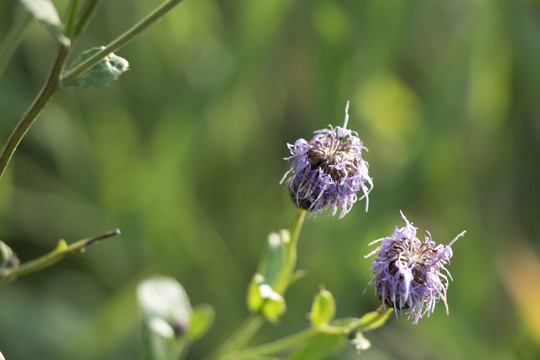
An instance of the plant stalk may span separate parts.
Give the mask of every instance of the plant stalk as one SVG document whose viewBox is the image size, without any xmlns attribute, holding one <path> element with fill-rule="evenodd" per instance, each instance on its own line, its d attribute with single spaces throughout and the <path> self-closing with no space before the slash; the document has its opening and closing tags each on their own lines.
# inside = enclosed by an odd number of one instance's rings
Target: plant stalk
<svg viewBox="0 0 540 360">
<path fill-rule="evenodd" d="M 25 263 L 19 266 L 10 268 L 10 267 L 0 270 L 0 281 L 5 280 L 11 280 L 40 270 L 50 266 L 63 259 L 69 255 L 84 252 L 88 247 L 101 240 L 120 234 L 119 228 L 99 236 L 80 240 L 67 246 L 65 240 L 60 240 L 56 248 L 50 252 L 38 258 Z"/>
<path fill-rule="evenodd" d="M 183 0 L 169 0 L 157 8 L 140 21 L 110 43 L 101 50 L 66 73 L 61 80 L 61 86 L 62 88 L 69 85 L 69 83 L 79 75 L 113 52 L 119 49 L 128 43 L 147 28 L 158 20 L 175 6 Z"/>
<path fill-rule="evenodd" d="M 2 177 L 17 147 L 29 129 L 59 88 L 59 80 L 70 52 L 70 44 L 59 43 L 59 49 L 52 69 L 48 79 L 44 86 L 29 108 L 22 116 L 19 122 L 11 134 L 0 155 L 0 178 Z"/>
</svg>

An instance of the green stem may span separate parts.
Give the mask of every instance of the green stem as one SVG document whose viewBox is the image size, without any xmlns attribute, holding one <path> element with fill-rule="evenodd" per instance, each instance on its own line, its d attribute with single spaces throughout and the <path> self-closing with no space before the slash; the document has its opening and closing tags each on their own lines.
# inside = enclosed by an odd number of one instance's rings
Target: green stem
<svg viewBox="0 0 540 360">
<path fill-rule="evenodd" d="M 71 43 L 60 43 L 60 47 L 52 70 L 46 83 L 34 101 L 29 108 L 23 115 L 16 127 L 10 136 L 0 155 L 0 178 L 4 173 L 17 147 L 39 115 L 58 90 L 60 90 L 73 79 L 78 75 L 88 69 L 110 53 L 117 50 L 128 43 L 148 27 L 164 15 L 182 0 L 170 0 L 160 6 L 142 20 L 116 39 L 112 41 L 109 45 L 64 75 L 63 70 L 71 49 Z M 82 14 L 78 23 L 84 28 L 100 0 L 89 0 L 89 11 Z"/>
<path fill-rule="evenodd" d="M 169 0 L 161 5 L 124 33 L 110 43 L 97 53 L 66 73 L 61 80 L 61 88 L 66 86 L 79 75 L 113 52 L 119 49 L 128 43 L 148 27 L 158 20 L 175 6 L 183 0 Z"/>
<path fill-rule="evenodd" d="M 305 217 L 307 211 L 301 208 L 297 208 L 294 217 L 290 232 L 290 241 L 287 246 L 285 258 L 285 263 L 280 273 L 272 287 L 274 291 L 280 294 L 284 294 L 289 284 L 296 266 L 297 256 L 297 248 L 298 240 Z"/>
<path fill-rule="evenodd" d="M 292 349 L 296 347 L 300 344 L 309 340 L 318 334 L 322 334 L 338 336 L 348 336 L 351 332 L 356 331 L 365 332 L 381 326 L 385 323 L 393 309 L 389 308 L 385 309 L 381 306 L 377 311 L 369 314 L 376 314 L 373 316 L 364 316 L 360 319 L 356 319 L 346 325 L 336 325 L 324 324 L 316 328 L 309 328 L 289 336 L 269 343 L 239 351 L 228 353 L 220 357 L 219 360 L 236 360 L 253 359 L 259 357 L 263 357 L 278 354 Z"/>
<path fill-rule="evenodd" d="M 283 294 L 289 284 L 296 265 L 297 253 L 297 246 L 298 240 L 306 213 L 306 210 L 298 208 L 294 216 L 290 232 L 290 240 L 287 246 L 285 258 L 285 263 L 278 277 L 273 285 L 274 291 Z M 251 314 L 235 333 L 227 340 L 223 344 L 210 358 L 217 359 L 224 354 L 230 353 L 244 347 L 251 339 L 264 323 L 264 317 L 259 314 Z"/>
<path fill-rule="evenodd" d="M 64 33 L 69 37 L 71 38 L 72 27 L 78 5 L 79 0 L 71 0 L 69 6 L 67 13 L 67 17 L 65 23 L 65 29 Z"/>
<path fill-rule="evenodd" d="M 263 357 L 283 352 L 297 346 L 303 342 L 308 340 L 320 332 L 314 328 L 310 328 L 289 336 L 266 344 L 225 355 L 219 359 L 222 360 L 237 360 L 252 359 L 258 357 Z"/>
<path fill-rule="evenodd" d="M 210 359 L 220 359 L 222 355 L 235 351 L 244 347 L 264 323 L 264 319 L 261 315 L 257 314 L 251 314 L 240 326 L 235 333 L 220 346 L 210 357 Z"/>
<path fill-rule="evenodd" d="M 87 1 L 82 9 L 78 20 L 73 29 L 71 36 L 72 41 L 75 42 L 78 38 L 86 29 L 91 20 L 95 14 L 98 8 L 102 1 L 103 0 L 87 0 Z"/>
<path fill-rule="evenodd" d="M 84 239 L 68 245 L 64 240 L 60 240 L 56 248 L 52 251 L 38 258 L 25 263 L 17 267 L 9 268 L 0 270 L 0 280 L 11 280 L 27 274 L 35 272 L 52 265 L 57 262 L 72 254 L 84 252 L 91 245 L 103 239 L 120 234 L 119 228 L 112 231 L 96 237 Z"/>
<path fill-rule="evenodd" d="M 59 80 L 70 52 L 70 43 L 65 44 L 60 43 L 56 59 L 48 79 L 46 83 L 28 110 L 24 113 L 19 122 L 10 136 L 0 155 L 0 178 L 4 173 L 17 147 L 29 129 L 43 110 L 47 104 L 52 98 L 58 89 Z"/>
</svg>

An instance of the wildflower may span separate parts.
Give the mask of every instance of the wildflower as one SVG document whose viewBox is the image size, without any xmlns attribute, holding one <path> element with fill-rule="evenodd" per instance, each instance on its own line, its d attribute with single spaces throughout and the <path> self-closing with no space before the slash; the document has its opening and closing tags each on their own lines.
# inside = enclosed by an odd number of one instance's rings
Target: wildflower
<svg viewBox="0 0 540 360">
<path fill-rule="evenodd" d="M 338 126 L 315 131 L 313 138 L 309 142 L 304 139 L 299 139 L 293 144 L 287 144 L 292 156 L 285 158 L 291 162 L 290 168 L 283 177 L 280 183 L 288 183 L 290 194 L 297 207 L 305 209 L 316 215 L 329 211 L 333 217 L 341 207 L 339 218 L 343 218 L 357 201 L 366 198 L 366 212 L 368 208 L 368 195 L 374 185 L 368 173 L 368 163 L 362 159 L 361 150 L 368 150 L 363 145 L 356 132 L 347 129 L 349 101 L 345 109 L 345 119 L 343 128 Z M 363 193 L 359 199 L 357 194 L 361 189 Z"/>
<path fill-rule="evenodd" d="M 448 316 L 448 307 L 446 295 L 449 279 L 452 280 L 451 276 L 445 266 L 449 264 L 453 254 L 451 246 L 459 237 L 463 236 L 464 231 L 451 241 L 448 246 L 440 245 L 436 246 L 429 233 L 423 242 L 416 237 L 417 228 L 412 226 L 401 212 L 402 217 L 406 223 L 406 227 L 400 228 L 396 227 L 392 236 L 373 241 L 370 245 L 381 243 L 376 249 L 365 257 L 375 256 L 370 265 L 375 277 L 368 284 L 375 284 L 375 292 L 383 300 L 383 306 L 393 306 L 398 316 L 398 310 L 408 309 L 408 318 L 413 318 L 413 325 L 425 315 L 429 316 L 434 310 L 435 305 L 440 299 L 444 302 Z"/>
</svg>

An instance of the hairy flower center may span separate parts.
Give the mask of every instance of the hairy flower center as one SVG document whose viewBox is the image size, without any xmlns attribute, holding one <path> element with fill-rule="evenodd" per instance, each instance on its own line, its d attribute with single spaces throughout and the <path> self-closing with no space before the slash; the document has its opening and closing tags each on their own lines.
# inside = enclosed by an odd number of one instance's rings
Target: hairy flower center
<svg viewBox="0 0 540 360">
<path fill-rule="evenodd" d="M 307 155 L 311 170 L 314 171 L 320 168 L 322 172 L 330 176 L 332 180 L 337 181 L 342 178 L 351 175 L 358 166 L 358 158 L 354 155 L 351 160 L 351 153 L 342 149 L 328 149 L 317 144 L 312 149 L 308 151 Z M 345 159 L 346 163 L 345 167 L 343 169 L 339 169 L 335 166 Z"/>
</svg>

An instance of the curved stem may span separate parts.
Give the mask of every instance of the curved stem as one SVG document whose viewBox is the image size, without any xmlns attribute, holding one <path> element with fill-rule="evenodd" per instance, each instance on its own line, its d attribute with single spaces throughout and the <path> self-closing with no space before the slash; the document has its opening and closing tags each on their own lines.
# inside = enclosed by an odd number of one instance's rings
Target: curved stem
<svg viewBox="0 0 540 360">
<path fill-rule="evenodd" d="M 308 341 L 313 337 L 319 334 L 323 334 L 335 336 L 346 336 L 353 332 L 365 332 L 381 326 L 385 323 L 393 309 L 381 307 L 375 311 L 366 314 L 359 319 L 357 319 L 345 325 L 336 325 L 324 324 L 315 328 L 309 328 L 286 337 L 269 343 L 239 351 L 229 353 L 219 358 L 221 360 L 237 360 L 250 359 L 278 354 L 297 347 L 300 343 Z"/>
<path fill-rule="evenodd" d="M 319 333 L 316 329 L 310 328 L 284 338 L 272 342 L 248 349 L 228 354 L 219 359 L 222 360 L 235 360 L 252 359 L 256 357 L 262 357 L 283 352 L 296 346 L 299 344 L 308 340 Z"/>
<path fill-rule="evenodd" d="M 10 136 L 0 155 L 0 178 L 4 173 L 17 147 L 29 129 L 59 88 L 59 80 L 70 52 L 70 43 L 65 44 L 60 43 L 58 52 L 52 70 L 46 83 L 28 110 L 24 113 L 16 127 Z"/>
<path fill-rule="evenodd" d="M 61 87 L 68 86 L 70 82 L 82 73 L 113 52 L 121 48 L 132 40 L 143 31 L 158 20 L 175 6 L 183 0 L 169 0 L 161 5 L 124 33 L 110 43 L 101 50 L 91 57 L 84 61 L 74 68 L 68 71 L 61 79 Z"/>
<path fill-rule="evenodd" d="M 297 246 L 298 240 L 306 213 L 306 210 L 298 208 L 294 216 L 290 232 L 290 239 L 286 250 L 285 263 L 278 277 L 272 287 L 278 293 L 283 294 L 288 286 L 294 271 L 296 265 L 297 253 Z M 224 354 L 230 353 L 244 347 L 251 339 L 264 323 L 264 317 L 259 314 L 251 314 L 235 333 L 218 348 L 214 354 L 209 357 L 212 359 L 218 359 Z"/>
<path fill-rule="evenodd" d="M 17 267 L 10 268 L 10 267 L 0 270 L 0 280 L 11 280 L 30 273 L 35 272 L 52 265 L 71 254 L 80 253 L 84 252 L 91 245 L 103 239 L 120 234 L 120 229 L 116 229 L 100 236 L 84 239 L 76 242 L 69 245 L 68 246 L 64 240 L 60 240 L 56 248 L 52 251 L 38 258 L 25 263 Z"/>
<path fill-rule="evenodd" d="M 240 326 L 233 334 L 230 338 L 225 341 L 210 357 L 210 359 L 221 359 L 222 354 L 227 354 L 237 350 L 243 348 L 260 328 L 264 323 L 264 319 L 261 315 L 257 314 L 251 314 Z"/>
</svg>

